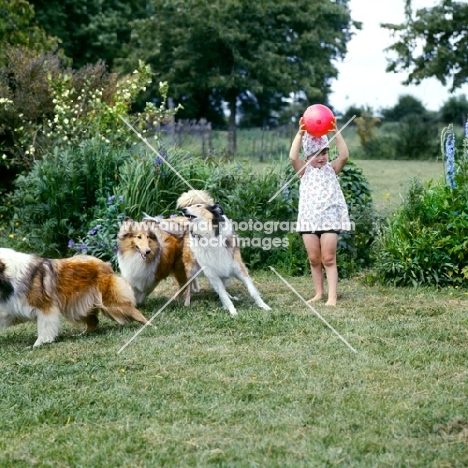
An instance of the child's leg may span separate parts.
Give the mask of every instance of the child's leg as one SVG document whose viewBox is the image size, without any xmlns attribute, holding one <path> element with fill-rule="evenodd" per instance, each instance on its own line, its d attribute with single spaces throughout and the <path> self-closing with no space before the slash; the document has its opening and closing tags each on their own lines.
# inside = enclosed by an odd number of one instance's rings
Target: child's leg
<svg viewBox="0 0 468 468">
<path fill-rule="evenodd" d="M 302 236 L 304 244 L 306 248 L 311 268 L 311 272 L 316 295 L 308 302 L 314 302 L 323 298 L 324 290 L 323 280 L 321 246 L 320 238 L 314 234 L 303 234 Z"/>
<path fill-rule="evenodd" d="M 327 277 L 328 289 L 328 299 L 326 305 L 336 306 L 337 301 L 337 296 L 338 274 L 336 258 L 336 254 L 338 238 L 338 233 L 323 233 L 320 238 L 321 256 L 321 261 L 324 265 Z"/>
</svg>

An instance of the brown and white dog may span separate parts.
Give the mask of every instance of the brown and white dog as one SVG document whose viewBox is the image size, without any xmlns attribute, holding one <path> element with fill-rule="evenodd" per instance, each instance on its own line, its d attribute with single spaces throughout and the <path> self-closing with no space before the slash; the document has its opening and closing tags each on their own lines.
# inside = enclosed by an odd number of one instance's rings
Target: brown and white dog
<svg viewBox="0 0 468 468">
<path fill-rule="evenodd" d="M 122 275 L 131 285 L 136 298 L 137 304 L 141 304 L 162 280 L 174 275 L 181 289 L 187 282 L 187 276 L 182 256 L 182 239 L 167 232 L 162 231 L 154 220 L 145 220 L 139 223 L 127 217 L 120 227 L 118 235 L 118 247 L 117 256 L 119 268 Z"/>
<path fill-rule="evenodd" d="M 59 332 L 61 315 L 72 323 L 87 325 L 84 334 L 93 331 L 99 323 L 98 314 L 100 310 L 107 316 L 122 324 L 132 320 L 145 324 L 150 323 L 135 307 L 135 299 L 130 285 L 123 279 L 115 275 L 110 265 L 95 257 L 83 255 L 65 259 L 47 259 L 5 248 L 0 248 L 0 329 L 28 321 L 37 321 L 38 337 L 34 345 L 36 347 L 54 341 Z"/>
<path fill-rule="evenodd" d="M 207 203 L 198 203 L 182 209 L 183 214 L 190 222 L 188 230 L 184 238 L 184 262 L 186 266 L 187 274 L 190 278 L 200 267 L 218 294 L 223 305 L 234 316 L 238 314 L 224 284 L 229 278 L 236 278 L 245 286 L 257 305 L 266 310 L 272 310 L 261 298 L 257 289 L 254 285 L 242 260 L 238 239 L 232 228 L 232 223 L 226 216 L 220 205 Z M 190 302 L 189 291 L 187 291 L 186 304 Z"/>
</svg>

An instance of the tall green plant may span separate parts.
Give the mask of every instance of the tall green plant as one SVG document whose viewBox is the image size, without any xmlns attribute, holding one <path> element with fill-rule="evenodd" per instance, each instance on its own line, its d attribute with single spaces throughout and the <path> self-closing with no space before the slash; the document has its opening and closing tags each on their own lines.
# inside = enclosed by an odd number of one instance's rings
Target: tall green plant
<svg viewBox="0 0 468 468">
<path fill-rule="evenodd" d="M 167 150 L 160 146 L 159 155 L 152 152 L 136 153 L 123 164 L 119 172 L 119 182 L 116 193 L 124 197 L 128 216 L 139 220 L 146 213 L 154 216 L 158 215 L 167 216 L 175 212 L 177 198 L 191 186 L 198 189 L 204 188 L 206 179 L 212 163 L 204 161 L 197 157 L 194 157 L 182 150 Z"/>
<path fill-rule="evenodd" d="M 417 179 L 413 179 L 404 203 L 400 209 L 395 212 L 393 219 L 383 226 L 379 238 L 379 253 L 376 263 L 377 274 L 383 282 L 395 285 L 428 285 L 461 287 L 468 285 L 468 163 L 466 151 L 450 162 L 455 155 L 455 147 L 452 133 L 446 131 L 442 133 L 443 139 L 444 160 L 450 160 L 446 165 L 447 183 L 441 183 L 435 186 L 423 186 Z M 465 141 L 465 149 L 467 143 L 468 135 Z"/>
<path fill-rule="evenodd" d="M 100 139 L 84 140 L 79 146 L 62 149 L 58 148 L 36 163 L 28 174 L 19 176 L 15 183 L 16 189 L 8 199 L 13 210 L 13 222 L 16 228 L 12 238 L 18 247 L 44 255 L 62 255 L 66 253 L 66 248 L 69 238 L 76 236 L 87 224 L 93 213 L 94 207 L 104 202 L 113 191 L 120 167 L 129 156 L 129 151 L 111 147 Z"/>
</svg>

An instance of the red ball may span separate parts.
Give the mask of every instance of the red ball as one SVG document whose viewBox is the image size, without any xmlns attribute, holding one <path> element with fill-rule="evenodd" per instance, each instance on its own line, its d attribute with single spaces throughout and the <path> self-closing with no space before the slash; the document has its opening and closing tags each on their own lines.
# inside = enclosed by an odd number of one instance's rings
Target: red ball
<svg viewBox="0 0 468 468">
<path fill-rule="evenodd" d="M 336 122 L 335 117 L 332 112 L 328 107 L 321 104 L 314 104 L 306 109 L 303 116 L 303 122 L 308 133 L 317 138 L 325 135 L 334 128 L 334 123 Z"/>
</svg>

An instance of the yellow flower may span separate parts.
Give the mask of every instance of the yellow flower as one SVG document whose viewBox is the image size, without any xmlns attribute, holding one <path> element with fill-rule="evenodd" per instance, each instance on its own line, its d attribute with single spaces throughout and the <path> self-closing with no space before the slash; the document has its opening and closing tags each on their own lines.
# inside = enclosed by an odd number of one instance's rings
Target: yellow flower
<svg viewBox="0 0 468 468">
<path fill-rule="evenodd" d="M 9 238 L 14 238 L 15 236 L 15 234 L 11 234 L 10 233 Z"/>
</svg>

